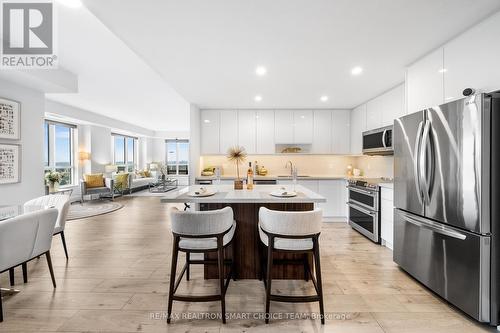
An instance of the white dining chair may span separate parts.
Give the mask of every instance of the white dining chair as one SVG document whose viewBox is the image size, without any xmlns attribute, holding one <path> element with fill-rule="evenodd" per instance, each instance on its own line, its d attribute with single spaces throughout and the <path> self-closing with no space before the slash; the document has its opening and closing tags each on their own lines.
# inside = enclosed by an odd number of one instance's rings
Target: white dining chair
<svg viewBox="0 0 500 333">
<path fill-rule="evenodd" d="M 68 259 L 68 254 L 65 236 L 64 231 L 67 217 L 70 206 L 70 196 L 62 194 L 55 194 L 53 195 L 47 195 L 36 198 L 29 201 L 24 204 L 24 208 L 26 212 L 29 211 L 39 209 L 41 206 L 52 207 L 56 208 L 59 212 L 53 235 L 60 235 L 65 253 L 66 259 Z"/>
<path fill-rule="evenodd" d="M 171 227 L 174 238 L 173 243 L 168 305 L 167 323 L 170 323 L 173 301 L 198 302 L 221 301 L 221 313 L 223 323 L 226 323 L 225 312 L 225 294 L 229 284 L 230 280 L 234 273 L 234 246 L 232 246 L 232 256 L 231 260 L 225 260 L 224 255 L 224 249 L 231 244 L 235 233 L 236 225 L 233 215 L 233 211 L 229 206 L 219 210 L 205 211 L 179 211 L 176 207 L 170 210 Z M 190 268 L 190 264 L 217 264 L 218 268 L 220 293 L 216 295 L 195 296 L 175 294 L 185 272 L 189 282 Z M 217 260 L 203 259 L 205 260 L 191 260 L 190 253 L 208 253 L 210 252 L 217 252 L 218 256 Z M 186 253 L 186 263 L 180 274 L 179 278 L 176 280 L 177 263 L 179 251 Z M 230 265 L 230 269 L 226 278 L 224 275 L 224 264 Z"/>
<path fill-rule="evenodd" d="M 276 211 L 261 207 L 259 210 L 259 233 L 262 244 L 267 248 L 267 260 L 266 277 L 264 281 L 266 289 L 266 313 L 265 322 L 269 324 L 270 301 L 297 303 L 308 302 L 319 302 L 321 323 L 325 324 L 321 270 L 320 263 L 319 236 L 321 232 L 322 218 L 322 212 L 319 208 L 312 211 Z M 316 291 L 316 295 L 304 296 L 295 296 L 271 294 L 271 287 L 273 272 L 273 267 L 275 263 L 273 255 L 280 252 L 285 252 L 295 254 L 303 254 L 303 259 L 298 259 L 297 264 L 304 265 L 304 277 L 306 281 L 310 276 Z M 315 275 L 314 277 L 309 264 L 309 259 L 312 254 L 315 266 Z M 276 263 L 280 263 L 278 259 Z"/>
<path fill-rule="evenodd" d="M 53 270 L 50 253 L 53 232 L 56 222 L 58 214 L 58 210 L 54 208 L 31 212 L 6 220 L 0 222 L 0 273 L 1 273 L 23 264 L 38 256 L 45 255 L 54 288 L 56 288 L 56 283 Z M 3 321 L 3 315 L 1 295 L 1 288 L 0 290 L 0 322 Z"/>
</svg>

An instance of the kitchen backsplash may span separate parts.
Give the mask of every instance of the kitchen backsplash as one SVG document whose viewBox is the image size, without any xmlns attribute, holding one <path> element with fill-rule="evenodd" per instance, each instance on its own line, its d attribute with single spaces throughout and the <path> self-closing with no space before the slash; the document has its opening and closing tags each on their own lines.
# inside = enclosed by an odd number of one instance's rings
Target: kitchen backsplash
<svg viewBox="0 0 500 333">
<path fill-rule="evenodd" d="M 361 169 L 365 177 L 393 177 L 393 158 L 384 156 L 364 156 L 360 157 L 352 156 L 320 155 L 285 155 L 281 156 L 271 155 L 249 155 L 244 167 L 240 168 L 240 172 L 245 173 L 249 162 L 251 161 L 253 166 L 256 160 L 259 166 L 264 166 L 268 171 L 268 175 L 289 175 L 290 169 L 285 169 L 285 164 L 290 160 L 298 169 L 300 175 L 325 175 L 340 176 L 346 174 L 348 165 Z M 230 163 L 225 156 L 219 155 L 201 156 L 200 164 L 202 167 L 215 166 L 222 166 L 222 175 L 231 176 L 236 175 L 236 169 L 234 164 Z"/>
<path fill-rule="evenodd" d="M 356 158 L 355 167 L 361 169 L 363 172 L 363 176 L 367 177 L 372 178 L 384 177 L 393 178 L 393 163 L 394 159 L 393 156 L 361 156 Z"/>
</svg>

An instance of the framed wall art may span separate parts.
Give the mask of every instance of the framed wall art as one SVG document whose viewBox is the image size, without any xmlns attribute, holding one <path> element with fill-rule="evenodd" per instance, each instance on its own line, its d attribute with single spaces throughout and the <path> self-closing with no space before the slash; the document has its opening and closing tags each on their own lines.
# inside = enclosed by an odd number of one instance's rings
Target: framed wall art
<svg viewBox="0 0 500 333">
<path fill-rule="evenodd" d="M 17 144 L 10 144 L 0 143 L 0 184 L 8 184 L 17 183 L 21 181 L 21 146 Z"/>
<path fill-rule="evenodd" d="M 0 139 L 4 139 L 19 140 L 21 137 L 20 131 L 21 131 L 20 107 L 20 103 L 16 101 L 0 98 Z"/>
</svg>

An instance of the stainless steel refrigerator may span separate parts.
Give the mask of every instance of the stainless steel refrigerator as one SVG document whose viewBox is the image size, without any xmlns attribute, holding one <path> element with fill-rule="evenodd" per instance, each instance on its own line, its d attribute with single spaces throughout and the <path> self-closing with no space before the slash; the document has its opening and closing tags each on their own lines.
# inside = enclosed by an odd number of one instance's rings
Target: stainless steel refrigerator
<svg viewBox="0 0 500 333">
<path fill-rule="evenodd" d="M 394 137 L 394 261 L 407 272 L 436 293 L 478 321 L 499 325 L 499 272 L 500 224 L 498 183 L 500 139 L 500 93 L 473 95 L 459 100 L 411 114 L 395 120 Z"/>
</svg>

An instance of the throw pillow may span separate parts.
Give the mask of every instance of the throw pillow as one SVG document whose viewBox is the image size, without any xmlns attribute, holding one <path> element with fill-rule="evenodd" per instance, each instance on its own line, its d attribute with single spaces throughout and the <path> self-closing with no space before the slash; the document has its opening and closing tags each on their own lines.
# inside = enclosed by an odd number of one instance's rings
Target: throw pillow
<svg viewBox="0 0 500 333">
<path fill-rule="evenodd" d="M 118 190 L 122 191 L 128 188 L 129 185 L 128 184 L 129 174 L 127 173 L 122 173 L 115 176 L 115 186 Z"/>
<path fill-rule="evenodd" d="M 104 178 L 102 173 L 98 174 L 86 174 L 84 175 L 84 179 L 86 183 L 87 188 L 89 188 L 104 187 L 105 185 Z"/>
</svg>

